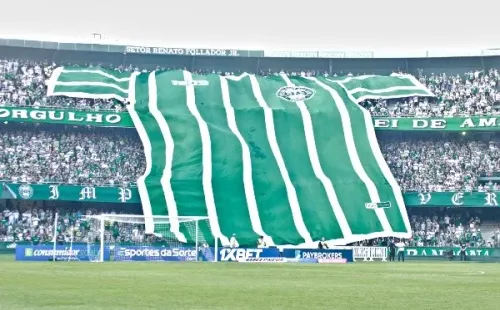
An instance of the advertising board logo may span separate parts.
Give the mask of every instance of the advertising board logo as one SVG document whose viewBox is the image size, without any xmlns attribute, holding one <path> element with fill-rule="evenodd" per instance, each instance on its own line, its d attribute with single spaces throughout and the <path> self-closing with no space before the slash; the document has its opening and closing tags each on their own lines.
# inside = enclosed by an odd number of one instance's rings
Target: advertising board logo
<svg viewBox="0 0 500 310">
<path fill-rule="evenodd" d="M 70 247 L 60 246 L 56 246 L 56 249 L 52 246 L 44 245 L 29 246 L 21 245 L 16 245 L 16 260 L 41 261 L 55 257 L 58 259 L 69 259 L 83 261 L 90 261 L 89 253 L 90 249 L 86 246 L 80 245 L 74 245 Z M 105 248 L 104 251 L 104 260 L 109 260 L 109 249 Z"/>
<path fill-rule="evenodd" d="M 196 258 L 197 254 L 195 249 L 171 248 L 156 248 L 152 247 L 144 248 L 135 248 L 121 247 L 117 252 L 117 256 L 130 258 L 137 257 L 144 257 L 151 258 L 158 257 L 156 258 L 169 257 L 177 257 Z"/>
<path fill-rule="evenodd" d="M 24 199 L 29 199 L 33 196 L 34 192 L 33 188 L 28 184 L 22 184 L 18 189 L 19 195 Z"/>
<path fill-rule="evenodd" d="M 57 248 L 54 253 L 54 249 L 40 249 L 32 250 L 32 256 L 50 257 L 54 255 L 62 257 L 77 257 L 81 255 L 80 252 L 84 252 L 82 250 L 78 249 L 65 248 L 63 249 Z"/>
<path fill-rule="evenodd" d="M 343 259 L 342 253 L 340 252 L 328 251 L 329 252 L 313 251 L 308 251 L 296 250 L 295 255 L 296 258 L 301 259 L 323 259 L 328 260 L 335 259 L 333 260 L 339 259 Z"/>
<path fill-rule="evenodd" d="M 24 256 L 27 257 L 50 257 L 54 255 L 59 256 L 72 257 L 76 257 L 80 255 L 85 255 L 84 251 L 77 249 L 66 248 L 62 249 L 60 248 L 56 249 L 55 254 L 53 249 L 44 247 L 42 248 L 35 248 L 29 247 L 24 249 Z"/>
<path fill-rule="evenodd" d="M 225 248 L 227 249 L 221 249 L 220 252 L 220 260 L 223 261 L 236 261 L 245 260 L 251 258 L 260 258 L 261 255 L 263 251 L 263 249 L 231 249 Z"/>
<path fill-rule="evenodd" d="M 32 257 L 33 255 L 33 248 L 26 248 L 25 251 L 24 255 L 27 257 Z"/>
<path fill-rule="evenodd" d="M 305 101 L 310 99 L 314 96 L 315 92 L 316 91 L 312 89 L 307 87 L 301 86 L 286 86 L 282 87 L 277 91 L 276 96 L 284 100 L 291 101 L 289 102 L 294 102 Z"/>
</svg>

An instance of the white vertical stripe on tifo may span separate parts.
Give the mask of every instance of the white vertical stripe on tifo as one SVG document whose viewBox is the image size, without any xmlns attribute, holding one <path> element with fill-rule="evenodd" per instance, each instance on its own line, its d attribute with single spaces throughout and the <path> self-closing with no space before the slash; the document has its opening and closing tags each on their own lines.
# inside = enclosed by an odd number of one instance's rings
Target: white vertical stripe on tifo
<svg viewBox="0 0 500 310">
<path fill-rule="evenodd" d="M 177 207 L 174 194 L 171 185 L 172 169 L 173 155 L 175 146 L 168 124 L 166 120 L 158 108 L 158 98 L 156 78 L 156 72 L 154 71 L 149 74 L 148 79 L 149 101 L 149 109 L 156 121 L 161 131 L 164 141 L 166 149 L 165 152 L 165 166 L 160 181 L 167 206 L 170 225 L 170 230 L 180 242 L 187 242 L 186 238 L 183 233 L 180 232 L 180 227 Z"/>
<path fill-rule="evenodd" d="M 226 77 L 220 76 L 221 89 L 222 95 L 222 100 L 226 113 L 229 128 L 237 138 L 240 143 L 242 149 L 243 179 L 246 199 L 253 231 L 257 234 L 264 237 L 266 244 L 272 246 L 274 243 L 271 237 L 265 233 L 262 226 L 255 197 L 255 195 L 252 174 L 252 167 L 250 150 L 246 142 L 240 132 L 237 125 L 234 109 L 231 103 L 228 83 Z"/>
<path fill-rule="evenodd" d="M 195 91 L 193 83 L 186 83 L 186 103 L 189 110 L 196 120 L 198 122 L 202 144 L 202 165 L 203 169 L 202 182 L 207 210 L 208 215 L 211 228 L 214 237 L 220 239 L 223 246 L 229 245 L 230 243 L 228 238 L 222 234 L 219 223 L 212 186 L 212 165 L 211 142 L 210 136 L 207 124 L 201 116 L 196 106 L 195 97 Z M 192 74 L 187 71 L 183 71 L 184 81 L 192 81 Z"/>
<path fill-rule="evenodd" d="M 265 120 L 267 137 L 272 151 L 285 184 L 288 198 L 291 209 L 293 219 L 298 232 L 305 241 L 305 243 L 312 243 L 313 241 L 303 219 L 296 191 L 292 183 L 277 141 L 276 136 L 272 109 L 268 105 L 263 97 L 257 78 L 253 75 L 249 75 L 253 92 L 256 99 L 259 105 L 263 110 Z"/>
<path fill-rule="evenodd" d="M 344 138 L 346 143 L 347 149 L 351 163 L 356 173 L 360 179 L 366 186 L 371 202 L 377 203 L 380 202 L 379 194 L 376 186 L 373 181 L 367 174 L 361 163 L 354 141 L 351 120 L 345 104 L 340 95 L 334 89 L 315 78 L 312 77 L 307 79 L 309 79 L 313 81 L 330 93 L 334 101 L 341 116 L 342 127 L 344 132 Z M 382 226 L 383 231 L 389 234 L 392 232 L 392 228 L 383 209 L 376 209 L 375 212 Z"/>
<path fill-rule="evenodd" d="M 361 110 L 363 114 L 370 147 L 379 166 L 385 178 L 391 187 L 397 203 L 405 225 L 406 232 L 394 232 L 393 236 L 400 238 L 411 238 L 411 227 L 401 190 L 398 184 L 384 158 L 379 146 L 378 140 L 376 136 L 375 131 L 370 113 L 365 109 L 357 104 L 355 105 Z M 337 84 L 343 88 L 349 98 L 355 103 L 356 101 L 347 91 L 347 89 L 340 83 Z M 378 212 L 383 211 L 385 215 L 385 210 L 381 209 L 380 211 L 375 211 Z"/>
<path fill-rule="evenodd" d="M 146 168 L 144 174 L 139 177 L 137 181 L 137 185 L 139 194 L 140 195 L 143 212 L 145 219 L 145 231 L 148 235 L 154 233 L 154 221 L 152 215 L 152 210 L 151 203 L 145 182 L 145 178 L 151 173 L 152 165 L 152 150 L 151 143 L 143 124 L 135 110 L 136 98 L 136 93 L 135 89 L 136 83 L 136 77 L 141 73 L 135 72 L 130 76 L 129 87 L 129 93 L 127 109 L 137 131 L 143 145 L 146 162 Z"/>
<path fill-rule="evenodd" d="M 294 103 L 296 103 L 300 111 L 302 117 L 308 153 L 315 176 L 321 181 L 326 192 L 334 214 L 340 226 L 344 239 L 348 240 L 352 239 L 352 232 L 348 223 L 345 215 L 340 205 L 331 180 L 325 174 L 321 166 L 315 140 L 311 116 L 308 109 L 305 105 L 304 101 L 299 101 Z M 288 86 L 295 86 L 286 74 L 281 74 L 281 76 Z"/>
</svg>

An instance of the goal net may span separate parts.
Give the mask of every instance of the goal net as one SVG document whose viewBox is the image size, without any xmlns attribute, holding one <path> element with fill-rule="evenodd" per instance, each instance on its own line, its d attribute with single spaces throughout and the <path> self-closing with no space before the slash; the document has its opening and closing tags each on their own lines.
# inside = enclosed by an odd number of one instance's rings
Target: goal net
<svg viewBox="0 0 500 310">
<path fill-rule="evenodd" d="M 91 261 L 100 262 L 109 260 L 120 261 L 216 261 L 217 243 L 211 232 L 208 217 L 180 217 L 158 216 L 146 217 L 142 215 L 101 214 L 101 215 L 87 217 L 87 252 Z M 154 233 L 146 234 L 146 223 L 154 223 Z"/>
</svg>

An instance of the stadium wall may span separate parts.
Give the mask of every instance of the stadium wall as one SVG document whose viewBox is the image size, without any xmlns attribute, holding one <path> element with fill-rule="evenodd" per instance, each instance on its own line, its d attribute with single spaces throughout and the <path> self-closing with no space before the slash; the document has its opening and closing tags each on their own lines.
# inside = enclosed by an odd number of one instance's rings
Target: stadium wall
<svg viewBox="0 0 500 310">
<path fill-rule="evenodd" d="M 285 249 L 281 252 L 277 249 L 258 249 L 240 248 L 236 249 L 222 248 L 219 254 L 219 261 L 234 261 L 241 258 L 268 257 L 307 258 L 345 258 L 349 261 L 353 261 L 353 252 L 345 249 L 324 250 L 312 249 Z M 440 261 L 450 260 L 454 261 L 459 260 L 459 248 L 443 247 L 407 247 L 404 249 L 406 260 L 435 260 Z M 500 262 L 500 248 L 468 248 L 466 251 L 467 261 L 494 262 Z M 24 249 L 34 248 L 33 244 L 26 242 L 15 243 L 11 242 L 0 242 L 0 255 L 14 255 L 17 247 Z M 87 243 L 73 243 L 73 249 L 87 249 Z M 35 248 L 51 248 L 54 244 L 50 242 L 44 242 Z M 449 254 L 452 250 L 452 255 Z"/>
<path fill-rule="evenodd" d="M 298 67 L 330 73 L 375 74 L 386 75 L 396 71 L 404 71 L 410 73 L 416 73 L 421 70 L 426 73 L 441 72 L 445 71 L 449 74 L 459 74 L 467 71 L 484 70 L 494 67 L 499 67 L 500 59 L 498 50 L 478 50 L 474 53 L 438 53 L 431 51 L 401 55 L 396 54 L 384 55 L 377 53 L 354 53 L 347 51 L 319 52 L 306 53 L 226 50 L 172 49 L 149 47 L 125 46 L 37 41 L 23 40 L 0 39 L 0 52 L 6 59 L 23 59 L 39 61 L 50 59 L 57 63 L 87 64 L 92 63 L 111 64 L 116 66 L 139 65 L 152 69 L 158 66 L 168 68 L 186 68 L 191 71 L 210 69 L 215 69 L 213 62 L 217 62 L 217 69 L 232 72 L 236 71 L 256 72 L 269 69 L 286 70 Z"/>
<path fill-rule="evenodd" d="M 460 251 L 459 247 L 408 247 L 404 249 L 406 260 L 460 260 Z M 466 253 L 466 260 L 471 261 L 496 262 L 500 262 L 500 248 L 467 248 Z"/>
</svg>

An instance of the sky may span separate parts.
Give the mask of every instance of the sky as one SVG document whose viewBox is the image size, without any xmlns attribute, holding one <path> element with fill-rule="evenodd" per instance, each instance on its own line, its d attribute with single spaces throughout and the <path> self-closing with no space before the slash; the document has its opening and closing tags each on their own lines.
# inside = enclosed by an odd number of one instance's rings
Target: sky
<svg viewBox="0 0 500 310">
<path fill-rule="evenodd" d="M 0 38 L 18 38 L 67 42 L 92 42 L 92 33 L 98 33 L 102 35 L 101 43 L 109 43 L 188 48 L 211 48 L 306 51 L 345 50 L 358 51 L 415 50 L 464 50 L 481 48 L 500 48 L 500 2 L 491 0 L 458 1 L 428 0 L 410 1 L 378 0 L 348 0 L 344 2 L 336 0 L 253 0 L 249 1 L 211 0 L 164 1 L 156 0 L 91 0 L 79 1 L 57 0 L 15 0 L 2 2 L 2 16 L 0 20 Z"/>
</svg>

